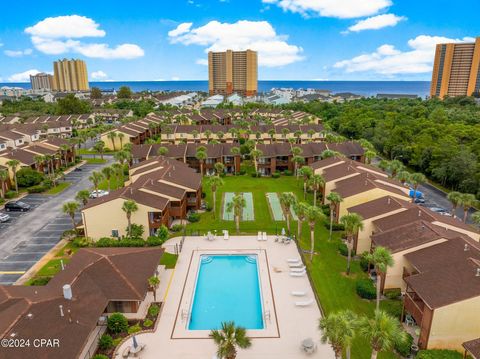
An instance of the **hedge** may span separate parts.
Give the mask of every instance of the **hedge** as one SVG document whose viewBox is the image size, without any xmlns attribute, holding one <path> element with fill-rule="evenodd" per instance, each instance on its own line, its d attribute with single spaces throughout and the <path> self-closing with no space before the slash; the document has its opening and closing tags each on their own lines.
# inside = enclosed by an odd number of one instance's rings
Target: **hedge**
<svg viewBox="0 0 480 359">
<path fill-rule="evenodd" d="M 401 289 L 399 288 L 394 288 L 390 289 L 386 289 L 384 292 L 385 297 L 389 299 L 396 299 L 400 297 L 401 295 Z"/>
<path fill-rule="evenodd" d="M 348 249 L 347 245 L 343 242 L 342 242 L 338 244 L 338 249 L 341 255 L 346 256 L 348 256 Z M 352 249 L 351 255 L 354 256 L 355 254 L 355 250 Z"/>
<path fill-rule="evenodd" d="M 332 230 L 335 231 L 344 231 L 345 229 L 343 224 L 339 223 L 333 223 L 332 226 Z M 329 230 L 330 228 L 330 223 L 328 220 L 328 224 L 326 221 L 324 224 L 325 228 Z M 329 214 L 329 211 L 328 213 L 325 213 L 325 214 L 328 218 Z M 323 209 L 322 210 L 323 212 Z"/>
<path fill-rule="evenodd" d="M 420 350 L 415 358 L 420 359 L 463 359 L 463 355 L 457 351 L 449 350 L 431 349 L 433 350 Z"/>
<path fill-rule="evenodd" d="M 376 289 L 373 283 L 370 279 L 366 278 L 363 278 L 356 281 L 356 292 L 361 298 L 368 299 L 375 299 L 376 297 Z"/>
<path fill-rule="evenodd" d="M 42 182 L 44 178 L 43 174 L 29 167 L 25 167 L 18 170 L 16 175 L 18 184 L 18 186 L 23 187 L 29 187 L 33 186 L 38 185 Z"/>
<path fill-rule="evenodd" d="M 190 213 L 188 216 L 188 221 L 192 223 L 197 222 L 200 220 L 200 215 L 197 213 Z"/>
<path fill-rule="evenodd" d="M 413 343 L 413 337 L 408 333 L 406 333 L 406 340 L 401 342 L 396 342 L 394 346 L 395 350 L 402 356 L 404 357 L 408 357 L 410 355 L 411 351 L 411 347 Z"/>
</svg>

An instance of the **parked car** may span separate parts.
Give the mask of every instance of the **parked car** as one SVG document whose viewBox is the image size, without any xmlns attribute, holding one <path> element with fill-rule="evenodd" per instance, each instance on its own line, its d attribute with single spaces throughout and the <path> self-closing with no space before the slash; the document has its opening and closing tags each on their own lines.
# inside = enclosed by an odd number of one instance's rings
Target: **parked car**
<svg viewBox="0 0 480 359">
<path fill-rule="evenodd" d="M 439 207 L 430 207 L 429 209 L 432 211 L 445 216 L 452 216 L 450 212 L 443 208 Z"/>
<path fill-rule="evenodd" d="M 8 214 L 4 213 L 0 213 L 0 222 L 3 223 L 9 221 L 11 217 Z"/>
<path fill-rule="evenodd" d="M 83 168 L 77 167 L 73 170 L 76 171 L 82 171 L 82 169 Z"/>
<path fill-rule="evenodd" d="M 31 207 L 30 205 L 20 201 L 10 201 L 12 202 L 8 202 L 5 206 L 5 211 L 9 212 L 10 211 L 19 211 L 23 212 L 27 211 L 31 209 Z"/>
<path fill-rule="evenodd" d="M 91 192 L 90 193 L 90 198 L 96 198 L 105 196 L 109 194 L 109 192 L 104 190 L 95 190 Z"/>
<path fill-rule="evenodd" d="M 416 198 L 414 199 L 414 203 L 419 204 L 423 204 L 425 203 L 425 199 L 423 197 L 421 198 Z"/>
</svg>

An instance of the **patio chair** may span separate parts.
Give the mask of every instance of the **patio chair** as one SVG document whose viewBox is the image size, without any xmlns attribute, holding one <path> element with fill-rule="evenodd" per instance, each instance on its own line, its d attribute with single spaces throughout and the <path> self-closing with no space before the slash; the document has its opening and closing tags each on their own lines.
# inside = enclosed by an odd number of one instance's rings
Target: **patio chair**
<svg viewBox="0 0 480 359">
<path fill-rule="evenodd" d="M 257 234 L 257 241 L 261 241 L 262 239 L 262 232 L 259 231 Z"/>
<path fill-rule="evenodd" d="M 290 272 L 294 273 L 297 272 L 297 273 L 299 272 L 303 272 L 307 269 L 306 268 L 304 265 L 303 267 L 297 268 L 290 268 Z"/>
<path fill-rule="evenodd" d="M 300 307 L 305 307 L 310 305 L 313 304 L 314 300 L 312 299 L 308 299 L 310 300 L 303 301 L 299 301 L 295 302 L 295 306 Z"/>
<path fill-rule="evenodd" d="M 407 326 L 414 326 L 415 324 L 415 322 L 413 318 L 410 314 L 407 314 L 405 317 L 405 322 Z"/>
<path fill-rule="evenodd" d="M 262 238 L 263 241 L 267 241 L 267 234 L 268 233 L 264 232 L 263 231 Z"/>
<path fill-rule="evenodd" d="M 305 275 L 306 273 L 306 271 L 304 270 L 301 272 L 290 272 L 289 275 L 293 277 L 301 277 Z"/>
<path fill-rule="evenodd" d="M 290 263 L 288 264 L 290 268 L 298 268 L 303 267 L 303 263 L 299 261 L 300 262 Z"/>
<path fill-rule="evenodd" d="M 306 292 L 304 291 L 292 291 L 291 294 L 293 296 L 302 297 L 306 295 Z"/>
<path fill-rule="evenodd" d="M 290 263 L 296 263 L 300 262 L 300 259 L 287 259 L 287 262 Z"/>
<path fill-rule="evenodd" d="M 129 346 L 128 346 L 123 350 L 122 355 L 123 358 L 128 358 L 130 354 L 131 347 Z"/>
<path fill-rule="evenodd" d="M 311 338 L 306 338 L 308 339 L 303 340 L 301 344 L 301 350 L 307 354 L 312 354 L 317 350 L 317 346 L 313 341 Z"/>
</svg>

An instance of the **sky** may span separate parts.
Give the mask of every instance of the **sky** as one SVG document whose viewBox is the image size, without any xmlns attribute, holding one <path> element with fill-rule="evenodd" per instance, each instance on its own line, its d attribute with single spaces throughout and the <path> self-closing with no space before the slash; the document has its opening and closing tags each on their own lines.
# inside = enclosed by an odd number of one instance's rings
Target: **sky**
<svg viewBox="0 0 480 359">
<path fill-rule="evenodd" d="M 0 82 L 27 82 L 30 74 L 38 72 L 53 73 L 53 61 L 62 58 L 78 58 L 86 60 L 90 81 L 147 81 L 208 80 L 207 51 L 238 50 L 252 49 L 258 51 L 260 80 L 430 80 L 436 43 L 471 41 L 480 34 L 480 0 L 463 0 L 455 2 L 444 0 L 199 0 L 145 1 L 131 2 L 104 0 L 62 1 L 44 0 L 40 3 L 27 0 L 10 2 L 0 12 Z"/>
</svg>

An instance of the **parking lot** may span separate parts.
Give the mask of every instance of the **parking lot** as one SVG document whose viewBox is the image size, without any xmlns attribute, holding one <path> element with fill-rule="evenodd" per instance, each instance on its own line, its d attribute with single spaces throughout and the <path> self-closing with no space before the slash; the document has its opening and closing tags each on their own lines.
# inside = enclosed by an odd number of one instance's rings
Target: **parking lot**
<svg viewBox="0 0 480 359">
<path fill-rule="evenodd" d="M 86 164 L 81 167 L 82 171 L 73 171 L 65 176 L 65 181 L 73 184 L 61 193 L 56 195 L 30 194 L 20 200 L 32 206 L 29 212 L 8 212 L 11 218 L 8 222 L 0 223 L 0 284 L 12 284 L 59 242 L 61 234 L 72 227 L 71 219 L 68 215 L 64 215 L 61 210 L 63 203 L 73 200 L 79 190 L 92 187 L 88 179 L 92 171 L 101 169 L 102 165 L 94 165 Z M 76 220 L 80 220 L 80 214 L 76 214 Z"/>
</svg>

